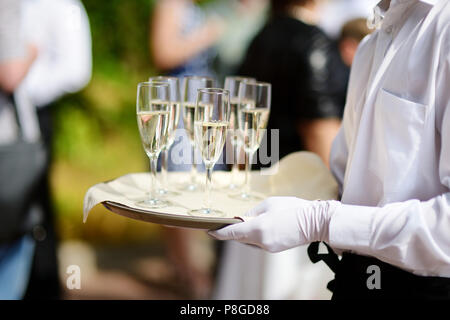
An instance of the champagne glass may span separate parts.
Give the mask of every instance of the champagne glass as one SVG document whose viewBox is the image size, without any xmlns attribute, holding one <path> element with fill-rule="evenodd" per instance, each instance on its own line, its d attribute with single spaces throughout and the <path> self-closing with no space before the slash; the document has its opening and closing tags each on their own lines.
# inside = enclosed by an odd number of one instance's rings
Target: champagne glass
<svg viewBox="0 0 450 320">
<path fill-rule="evenodd" d="M 137 118 L 138 126 L 143 146 L 146 153 L 150 160 L 151 176 L 151 183 L 149 197 L 141 201 L 136 204 L 150 209 L 161 208 L 170 205 L 168 201 L 157 198 L 156 187 L 156 182 L 157 160 L 162 149 L 167 140 L 171 104 L 169 92 L 169 83 L 143 82 L 138 84 L 137 93 L 137 101 L 136 105 L 137 111 Z"/>
<path fill-rule="evenodd" d="M 192 162 L 190 182 L 183 186 L 183 190 L 188 191 L 194 191 L 198 190 L 199 186 L 196 181 L 197 177 L 197 166 L 195 157 L 196 151 L 194 133 L 194 118 L 196 105 L 197 93 L 198 89 L 206 88 L 214 86 L 214 79 L 208 77 L 190 76 L 186 76 L 184 79 L 182 95 L 183 117 L 184 126 L 189 138 L 192 150 Z"/>
<path fill-rule="evenodd" d="M 238 111 L 239 137 L 243 145 L 245 153 L 245 179 L 244 186 L 241 193 L 231 197 L 246 200 L 257 200 L 261 198 L 250 191 L 250 173 L 253 157 L 260 145 L 265 133 L 270 112 L 271 98 L 271 84 L 262 82 L 241 82 L 239 88 L 239 107 Z"/>
<path fill-rule="evenodd" d="M 168 170 L 169 150 L 175 141 L 176 131 L 179 121 L 181 109 L 181 103 L 179 87 L 179 82 L 178 78 L 174 77 L 166 76 L 156 76 L 149 78 L 149 82 L 165 82 L 169 84 L 169 94 L 171 103 L 170 108 L 170 114 L 169 119 L 167 140 L 162 149 L 161 154 L 161 188 L 157 191 L 163 195 L 178 195 L 179 193 L 168 189 Z"/>
<path fill-rule="evenodd" d="M 237 181 L 237 175 L 239 171 L 239 161 L 242 145 L 241 141 L 238 136 L 239 125 L 238 124 L 238 112 L 239 86 L 241 82 L 255 82 L 256 78 L 237 76 L 229 76 L 225 78 L 224 90 L 225 89 L 230 91 L 230 105 L 231 109 L 229 133 L 231 137 L 230 141 L 233 149 L 233 161 L 231 173 L 231 182 L 227 189 L 235 190 L 239 187 Z"/>
<path fill-rule="evenodd" d="M 209 216 L 213 215 L 218 216 L 223 216 L 223 212 L 211 208 L 211 187 L 213 167 L 221 155 L 226 140 L 227 130 L 229 126 L 230 115 L 229 90 L 214 88 L 198 89 L 197 101 L 195 109 L 194 120 L 195 142 L 200 151 L 206 170 L 206 178 L 204 203 L 202 208 L 190 211 L 191 215 Z"/>
</svg>

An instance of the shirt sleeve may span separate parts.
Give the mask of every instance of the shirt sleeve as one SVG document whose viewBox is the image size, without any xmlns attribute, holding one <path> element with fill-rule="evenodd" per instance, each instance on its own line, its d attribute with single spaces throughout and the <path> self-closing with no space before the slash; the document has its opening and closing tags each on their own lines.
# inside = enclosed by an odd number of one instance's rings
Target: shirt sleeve
<svg viewBox="0 0 450 320">
<path fill-rule="evenodd" d="M 20 14 L 21 1 L 17 0 L 0 0 L 0 62 L 11 59 L 24 57 L 25 53 L 25 47 L 23 39 L 21 36 L 20 30 L 21 12 Z"/>
<path fill-rule="evenodd" d="M 333 215 L 329 226 L 330 238 L 330 245 L 337 248 L 371 256 L 419 275 L 450 277 L 450 192 L 435 197 L 427 201 L 412 200 L 389 204 L 382 207 L 373 207 L 346 205 L 341 205 Z M 446 88 L 450 82 L 450 57 L 447 53 L 443 58 L 438 75 L 436 91 L 436 129 L 440 138 L 441 151 L 439 161 L 439 172 L 440 180 L 445 189 L 450 190 L 450 92 Z"/>
<path fill-rule="evenodd" d="M 48 19 L 47 24 L 47 28 L 51 28 L 51 37 L 48 41 L 44 43 L 41 56 L 36 62 L 25 81 L 25 85 L 28 93 L 34 105 L 39 106 L 44 106 L 54 101 L 66 93 L 72 93 L 78 91 L 88 83 L 91 77 L 92 61 L 90 28 L 88 18 L 83 6 L 79 1 L 71 0 L 64 0 L 52 5 L 47 11 Z"/>
</svg>

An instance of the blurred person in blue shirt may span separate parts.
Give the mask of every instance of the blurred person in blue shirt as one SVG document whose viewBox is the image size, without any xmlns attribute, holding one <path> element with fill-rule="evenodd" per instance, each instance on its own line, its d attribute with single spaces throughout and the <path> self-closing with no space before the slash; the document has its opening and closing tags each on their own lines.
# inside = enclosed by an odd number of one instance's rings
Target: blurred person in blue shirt
<svg viewBox="0 0 450 320">
<path fill-rule="evenodd" d="M 20 119 L 23 129 L 21 135 L 25 141 L 35 141 L 39 138 L 38 121 L 33 106 L 25 101 L 21 104 L 17 103 L 17 111 L 14 111 L 13 102 L 9 97 L 15 94 L 17 99 L 24 94 L 22 83 L 37 56 L 37 50 L 34 45 L 25 41 L 20 32 L 21 28 L 21 1 L 15 0 L 0 0 L 0 146 L 6 146 L 14 143 L 18 137 L 20 129 L 17 124 L 15 112 Z M 26 289 L 34 248 L 34 242 L 30 236 L 26 235 L 12 240 L 7 243 L 0 243 L 0 299 L 21 299 Z M 8 181 L 0 181 L 3 185 Z"/>
<path fill-rule="evenodd" d="M 16 73 L 21 72 L 14 84 L 7 84 L 3 91 L 3 96 L 8 89 L 14 94 L 18 110 L 22 110 L 19 115 L 24 138 L 32 140 L 42 139 L 49 154 L 50 149 L 52 126 L 50 120 L 50 105 L 64 94 L 76 92 L 86 85 L 90 79 L 92 66 L 90 28 L 87 16 L 80 1 L 76 0 L 25 0 L 19 1 L 1 0 L 1 5 L 9 10 L 0 10 L 3 14 L 14 12 L 7 20 L 1 19 L 4 38 L 14 38 L 13 42 L 1 41 L 0 51 L 9 50 L 8 45 L 14 44 L 22 47 L 30 43 L 38 54 L 27 65 L 22 71 L 16 68 Z M 50 202 L 48 175 L 49 162 L 47 162 L 47 172 L 39 185 L 39 191 L 30 207 L 35 223 L 21 242 L 8 246 L 2 246 L 0 250 L 0 294 L 6 299 L 37 298 L 59 298 L 60 292 L 56 251 L 56 239 Z M 6 143 L 10 143 L 16 139 L 17 127 L 10 115 L 10 108 L 1 108 L 0 119 L 3 140 L 12 137 Z M 16 25 L 13 30 L 9 24 Z"/>
<path fill-rule="evenodd" d="M 77 92 L 87 85 L 91 77 L 92 67 L 92 56 L 90 28 L 88 18 L 82 3 L 78 0 L 23 0 L 24 32 L 36 45 L 40 53 L 24 81 L 24 87 L 32 103 L 37 109 L 40 127 L 45 145 L 49 154 L 49 159 L 46 176 L 42 179 L 38 197 L 38 201 L 42 209 L 43 222 L 35 229 L 36 248 L 31 276 L 26 298 L 58 298 L 60 294 L 58 271 L 58 264 L 56 252 L 57 246 L 57 239 L 54 228 L 49 181 L 49 170 L 51 163 L 51 147 L 53 128 L 51 117 L 51 105 L 65 94 Z"/>
</svg>

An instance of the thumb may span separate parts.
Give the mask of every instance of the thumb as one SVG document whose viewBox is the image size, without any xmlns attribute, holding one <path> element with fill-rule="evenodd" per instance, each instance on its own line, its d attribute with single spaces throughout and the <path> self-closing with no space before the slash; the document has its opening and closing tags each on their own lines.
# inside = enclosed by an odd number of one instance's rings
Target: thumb
<svg viewBox="0 0 450 320">
<path fill-rule="evenodd" d="M 245 237 L 246 236 L 247 224 L 250 222 L 241 222 L 216 230 L 212 230 L 208 231 L 208 234 L 214 238 L 220 240 L 239 240 Z"/>
</svg>

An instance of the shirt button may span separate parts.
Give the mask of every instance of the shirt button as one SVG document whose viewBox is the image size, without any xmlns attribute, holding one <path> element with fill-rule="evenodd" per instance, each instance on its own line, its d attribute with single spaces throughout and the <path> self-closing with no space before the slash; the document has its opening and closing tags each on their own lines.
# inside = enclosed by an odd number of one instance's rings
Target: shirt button
<svg viewBox="0 0 450 320">
<path fill-rule="evenodd" d="M 391 25 L 389 26 L 385 29 L 386 33 L 390 34 L 393 30 L 393 26 Z"/>
</svg>

